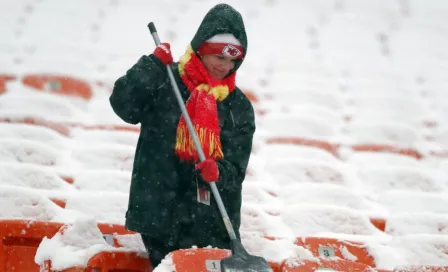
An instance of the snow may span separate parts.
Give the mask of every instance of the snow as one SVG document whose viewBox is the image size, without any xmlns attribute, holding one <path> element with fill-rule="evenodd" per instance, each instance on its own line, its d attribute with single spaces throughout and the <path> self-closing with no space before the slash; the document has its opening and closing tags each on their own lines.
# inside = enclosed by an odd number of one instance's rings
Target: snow
<svg viewBox="0 0 448 272">
<path fill-rule="evenodd" d="M 446 31 L 448 6 L 445 0 L 429 1 L 305 1 L 269 0 L 255 4 L 250 1 L 230 0 L 230 4 L 242 12 L 249 39 L 248 55 L 238 74 L 237 85 L 254 93 L 259 101 L 255 103 L 257 129 L 247 177 L 244 183 L 241 231 L 242 241 L 248 251 L 278 263 L 287 260 L 291 263 L 314 258 L 310 251 L 294 244 L 295 238 L 308 236 L 327 237 L 361 242 L 373 257 L 378 268 L 389 269 L 413 265 L 448 265 L 447 249 L 448 209 L 448 160 L 431 155 L 433 151 L 448 155 L 448 109 L 446 100 L 448 48 Z M 122 75 L 143 55 L 152 52 L 154 44 L 146 26 L 149 20 L 155 22 L 161 39 L 169 42 L 175 59 L 182 55 L 206 11 L 219 1 L 159 1 L 149 4 L 144 1 L 26 1 L 0 1 L 0 72 L 16 75 L 17 79 L 5 82 L 6 92 L 0 94 L 0 119 L 18 120 L 29 119 L 59 124 L 68 129 L 68 136 L 47 127 L 15 122 L 0 122 L 0 219 L 28 219 L 67 223 L 66 231 L 43 240 L 35 257 L 38 263 L 51 259 L 55 270 L 85 264 L 90 257 L 103 250 L 127 250 L 141 253 L 145 250 L 139 235 L 112 235 L 123 248 L 114 248 L 105 241 L 95 223 L 124 224 L 133 161 L 139 134 L 130 130 L 101 129 L 97 126 L 118 125 L 134 129 L 139 127 L 124 124 L 111 109 L 108 98 L 115 80 Z M 20 81 L 28 72 L 51 73 L 83 80 L 92 90 L 92 98 L 88 100 L 73 96 L 57 95 L 49 86 L 41 92 Z M 264 144 L 271 137 L 301 138 L 341 144 L 336 155 L 321 148 L 288 144 Z M 351 144 L 391 145 L 395 147 L 415 149 L 426 156 L 421 160 L 393 153 L 351 150 Z M 169 254 L 155 272 L 175 271 L 175 266 Z M 387 219 L 385 232 L 378 230 L 371 222 L 371 218 Z M 345 259 L 356 260 L 355 256 L 342 246 L 341 250 Z M 54 200 L 64 201 L 65 209 L 55 205 Z"/>
<path fill-rule="evenodd" d="M 66 225 L 56 235 L 51 238 L 44 238 L 41 243 L 36 253 L 35 260 L 37 264 L 43 265 L 44 261 L 51 260 L 52 269 L 61 270 L 74 266 L 84 266 L 91 257 L 100 252 L 109 250 L 111 248 L 103 238 L 102 234 L 98 228 L 95 220 L 92 218 L 90 219 L 78 220 L 71 224 Z"/>
<path fill-rule="evenodd" d="M 175 268 L 175 264 L 174 264 L 170 254 L 169 254 L 162 260 L 161 264 L 156 267 L 153 271 L 154 272 L 169 272 L 176 271 Z"/>
</svg>

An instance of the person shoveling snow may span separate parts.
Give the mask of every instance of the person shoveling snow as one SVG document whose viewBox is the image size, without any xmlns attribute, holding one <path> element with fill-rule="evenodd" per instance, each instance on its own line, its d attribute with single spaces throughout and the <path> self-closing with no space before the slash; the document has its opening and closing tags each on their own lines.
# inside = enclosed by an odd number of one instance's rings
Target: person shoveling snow
<svg viewBox="0 0 448 272">
<path fill-rule="evenodd" d="M 126 228 L 140 233 L 154 267 L 170 252 L 195 246 L 202 247 L 210 246 L 232 250 L 236 267 L 246 260 L 262 258 L 248 255 L 239 241 L 239 234 L 242 185 L 251 151 L 255 128 L 254 111 L 250 101 L 235 84 L 236 72 L 241 65 L 247 52 L 247 39 L 244 24 L 240 13 L 227 4 L 219 4 L 212 8 L 206 15 L 186 51 L 178 63 L 174 63 L 169 44 L 156 41 L 157 46 L 152 55 L 142 57 L 125 75 L 116 81 L 110 101 L 115 113 L 126 122 L 133 124 L 141 123 L 141 130 L 135 157 L 128 210 L 126 214 Z M 223 261 L 223 267 L 234 265 L 232 260 Z M 156 35 L 155 26 L 150 24 L 151 34 Z M 267 263 L 262 259 L 265 268 Z"/>
</svg>

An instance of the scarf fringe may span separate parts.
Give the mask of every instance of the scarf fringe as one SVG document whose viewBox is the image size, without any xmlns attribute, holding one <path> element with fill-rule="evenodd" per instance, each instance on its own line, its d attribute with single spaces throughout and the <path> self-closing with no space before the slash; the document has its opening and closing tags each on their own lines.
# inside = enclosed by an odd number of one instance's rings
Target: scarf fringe
<svg viewBox="0 0 448 272">
<path fill-rule="evenodd" d="M 225 79 L 221 80 L 214 79 L 206 70 L 201 61 L 195 54 L 190 45 L 185 54 L 180 59 L 178 68 L 182 80 L 191 94 L 186 104 L 186 107 L 191 119 L 205 156 L 212 159 L 217 160 L 224 157 L 220 137 L 220 131 L 217 108 L 217 101 L 223 101 L 235 87 L 235 72 Z M 199 161 L 199 156 L 183 116 L 181 116 L 177 129 L 176 136 L 175 152 L 182 160 L 195 162 Z"/>
<path fill-rule="evenodd" d="M 199 161 L 199 156 L 197 151 L 192 137 L 185 122 L 181 122 L 177 128 L 176 143 L 175 148 L 176 152 L 181 159 L 188 161 Z M 194 128 L 206 158 L 212 158 L 216 160 L 223 157 L 222 147 L 221 145 L 220 136 L 211 130 L 197 125 L 195 125 Z"/>
</svg>

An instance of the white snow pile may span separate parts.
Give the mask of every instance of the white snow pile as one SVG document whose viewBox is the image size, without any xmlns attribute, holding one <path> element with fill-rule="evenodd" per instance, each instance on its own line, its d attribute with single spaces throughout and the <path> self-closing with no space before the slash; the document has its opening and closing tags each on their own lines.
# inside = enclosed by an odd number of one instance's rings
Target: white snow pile
<svg viewBox="0 0 448 272">
<path fill-rule="evenodd" d="M 46 260 L 50 260 L 52 264 L 52 269 L 61 270 L 69 268 L 73 266 L 85 266 L 91 257 L 100 252 L 110 250 L 111 248 L 103 238 L 102 234 L 98 228 L 94 219 L 87 219 L 85 220 L 77 220 L 72 224 L 65 226 L 52 238 L 44 238 L 41 243 L 36 254 L 35 259 L 37 264 L 42 265 Z"/>
</svg>

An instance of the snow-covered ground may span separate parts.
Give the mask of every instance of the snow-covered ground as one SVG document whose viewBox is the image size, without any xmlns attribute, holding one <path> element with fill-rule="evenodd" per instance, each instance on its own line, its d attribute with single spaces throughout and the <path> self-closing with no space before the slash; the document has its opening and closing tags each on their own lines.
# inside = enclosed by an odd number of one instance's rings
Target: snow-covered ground
<svg viewBox="0 0 448 272">
<path fill-rule="evenodd" d="M 249 42 L 248 55 L 237 76 L 237 85 L 256 96 L 257 126 L 252 157 L 243 190 L 242 239 L 248 250 L 276 263 L 291 257 L 312 258 L 311 251 L 294 244 L 295 238 L 312 236 L 340 238 L 364 243 L 378 268 L 388 269 L 409 265 L 448 265 L 448 169 L 448 126 L 447 78 L 448 62 L 448 0 L 374 0 L 258 0 L 248 1 L 228 0 L 244 16 Z M 146 26 L 151 21 L 155 22 L 161 39 L 170 43 L 175 59 L 182 55 L 206 12 L 220 1 L 204 0 L 129 0 L 66 1 L 50 0 L 0 1 L 0 170 L 0 219 L 31 219 L 74 223 L 67 231 L 51 240 L 45 239 L 39 248 L 36 262 L 51 258 L 56 269 L 85 263 L 88 257 L 102 250 L 111 250 L 111 246 L 102 240 L 94 222 L 123 224 L 138 128 L 124 123 L 113 113 L 108 100 L 112 84 L 143 55 L 153 52 L 154 43 Z M 27 75 L 49 73 L 75 78 L 87 83 L 88 97 L 53 94 L 58 84 L 50 81 L 39 91 L 32 87 Z M 128 248 L 144 251 L 139 237 L 119 237 Z M 382 232 L 371 223 L 371 218 L 387 219 L 386 229 Z M 361 147 L 366 145 L 387 147 L 390 152 L 370 152 Z M 46 125 L 38 126 L 20 121 L 30 117 Z M 272 142 L 293 138 L 302 145 Z M 120 125 L 121 130 L 103 129 L 104 125 Z M 65 208 L 61 208 L 50 200 L 64 200 Z M 83 243 L 79 245 L 73 237 L 83 237 Z M 278 238 L 269 241 L 265 236 Z"/>
</svg>

